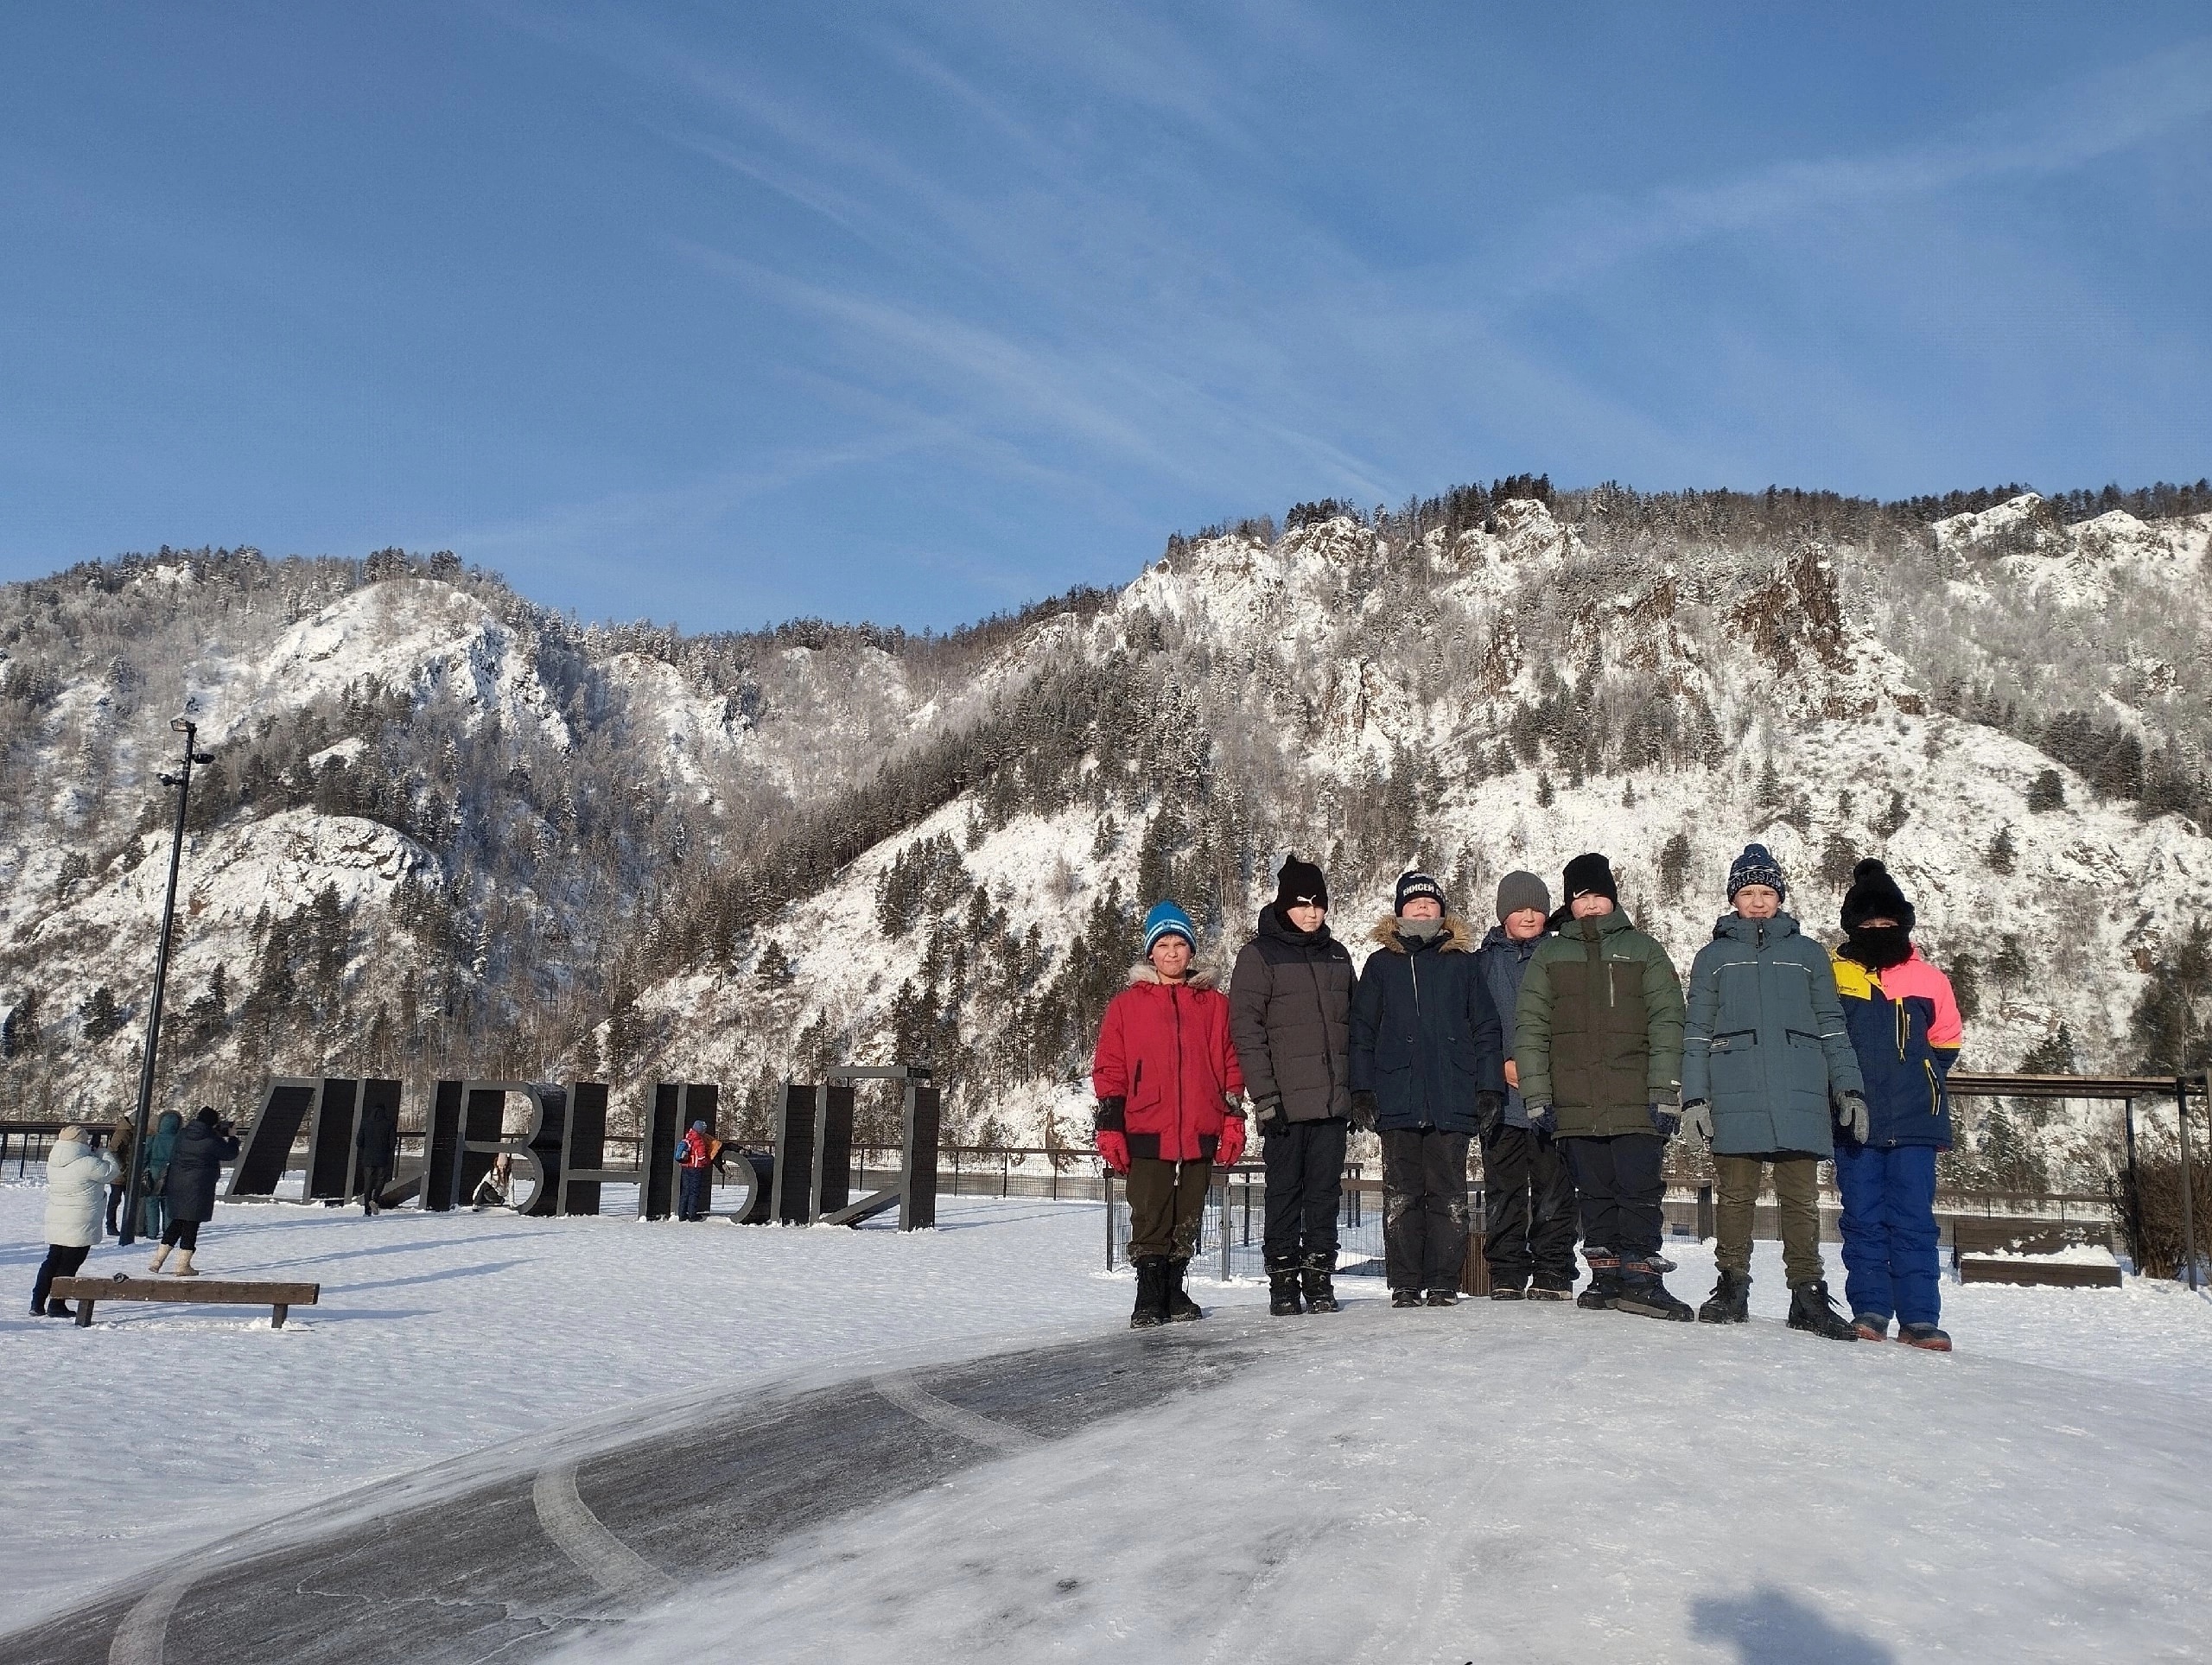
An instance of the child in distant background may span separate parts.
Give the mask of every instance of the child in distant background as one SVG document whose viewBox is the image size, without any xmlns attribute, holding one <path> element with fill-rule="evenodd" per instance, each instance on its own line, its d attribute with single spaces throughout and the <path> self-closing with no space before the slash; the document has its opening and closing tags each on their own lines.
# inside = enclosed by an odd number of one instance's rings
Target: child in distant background
<svg viewBox="0 0 2212 1665">
<path fill-rule="evenodd" d="M 1936 1155 L 1954 1142 L 1945 1083 L 1962 1042 L 1962 1022 L 1949 981 L 1911 943 L 1916 912 L 1880 861 L 1860 861 L 1840 910 L 1846 940 L 1833 960 L 1841 1004 L 1864 1080 L 1871 1125 L 1861 1138 L 1840 1130 L 1834 1151 L 1847 1277 L 1846 1295 L 1860 1338 L 1885 1340 L 1892 1316 L 1899 1321 L 1901 1342 L 1934 1350 L 1949 1351 L 1951 1339 L 1939 1326 L 1938 1228 L 1934 1216 Z"/>
</svg>

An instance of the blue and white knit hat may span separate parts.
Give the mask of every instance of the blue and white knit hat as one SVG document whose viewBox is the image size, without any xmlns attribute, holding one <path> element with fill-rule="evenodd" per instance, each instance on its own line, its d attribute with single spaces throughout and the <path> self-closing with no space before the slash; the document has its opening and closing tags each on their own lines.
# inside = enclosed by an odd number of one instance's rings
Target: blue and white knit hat
<svg viewBox="0 0 2212 1665">
<path fill-rule="evenodd" d="M 1778 862 L 1763 844 L 1754 842 L 1748 845 L 1731 866 L 1727 883 L 1727 898 L 1732 903 L 1739 890 L 1748 885 L 1765 886 L 1776 891 L 1778 898 L 1787 899 L 1786 878 Z"/>
<path fill-rule="evenodd" d="M 1146 917 L 1144 944 L 1147 956 L 1163 936 L 1178 935 L 1195 949 L 1195 929 L 1187 914 L 1173 900 L 1163 899 L 1154 906 Z"/>
</svg>

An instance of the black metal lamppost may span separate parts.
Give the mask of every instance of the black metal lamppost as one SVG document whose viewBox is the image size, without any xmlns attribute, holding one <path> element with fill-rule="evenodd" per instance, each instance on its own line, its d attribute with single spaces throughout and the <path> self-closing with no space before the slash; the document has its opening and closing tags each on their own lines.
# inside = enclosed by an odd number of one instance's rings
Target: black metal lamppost
<svg viewBox="0 0 2212 1665">
<path fill-rule="evenodd" d="M 162 785 L 177 787 L 178 797 L 164 907 L 162 918 L 136 1110 L 136 1132 L 130 1156 L 124 1211 L 118 1237 L 119 1246 L 129 1247 L 136 1239 L 140 1203 L 139 1177 L 143 1170 L 163 1002 L 192 767 L 213 762 L 213 755 L 195 751 L 196 725 L 187 718 L 174 718 L 170 728 L 183 736 L 183 753 L 180 772 L 159 776 Z"/>
</svg>

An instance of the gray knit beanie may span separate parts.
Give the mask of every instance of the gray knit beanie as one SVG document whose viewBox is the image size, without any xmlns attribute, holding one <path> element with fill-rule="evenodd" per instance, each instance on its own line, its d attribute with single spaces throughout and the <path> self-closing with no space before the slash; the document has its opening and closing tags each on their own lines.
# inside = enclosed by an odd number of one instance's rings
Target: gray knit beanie
<svg viewBox="0 0 2212 1665">
<path fill-rule="evenodd" d="M 1534 909 L 1547 915 L 1552 912 L 1548 888 L 1539 876 L 1526 871 L 1516 871 L 1505 874 L 1499 883 L 1497 898 L 1497 914 L 1501 924 L 1512 913 L 1527 909 Z"/>
</svg>

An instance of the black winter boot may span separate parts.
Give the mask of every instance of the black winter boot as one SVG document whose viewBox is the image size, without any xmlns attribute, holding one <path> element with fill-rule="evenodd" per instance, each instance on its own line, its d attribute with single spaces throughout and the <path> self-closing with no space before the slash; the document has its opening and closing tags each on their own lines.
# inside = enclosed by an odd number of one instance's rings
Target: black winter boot
<svg viewBox="0 0 2212 1665">
<path fill-rule="evenodd" d="M 1167 1302 L 1168 1262 L 1165 1256 L 1147 1255 L 1136 1260 L 1137 1286 L 1135 1303 L 1129 1322 L 1131 1328 L 1154 1327 L 1168 1322 Z"/>
<path fill-rule="evenodd" d="M 1390 1292 L 1390 1303 L 1393 1308 L 1414 1308 L 1422 1306 L 1422 1295 L 1420 1290 L 1413 1288 L 1393 1288 Z"/>
<path fill-rule="evenodd" d="M 1547 1301 L 1567 1301 L 1573 1296 L 1573 1276 L 1570 1274 L 1563 1278 L 1539 1272 L 1533 1281 L 1528 1293 L 1529 1300 Z"/>
<path fill-rule="evenodd" d="M 1456 1306 L 1459 1300 L 1459 1293 L 1456 1288 L 1446 1287 L 1432 1288 L 1427 1291 L 1424 1299 L 1424 1305 L 1433 1307 Z"/>
<path fill-rule="evenodd" d="M 1619 1291 L 1612 1299 L 1613 1310 L 1673 1321 L 1695 1321 L 1693 1309 L 1672 1295 L 1649 1260 L 1624 1260 L 1621 1262 Z"/>
<path fill-rule="evenodd" d="M 1834 1307 L 1823 1280 L 1793 1287 L 1791 1307 L 1787 1320 L 1789 1328 L 1808 1331 L 1828 1338 L 1848 1341 L 1859 1339 L 1856 1327 Z"/>
<path fill-rule="evenodd" d="M 1297 1316 L 1305 1310 L 1301 1298 L 1300 1265 L 1295 1260 L 1271 1258 L 1266 1262 L 1269 1283 L 1269 1312 L 1272 1316 Z"/>
<path fill-rule="evenodd" d="M 1306 1310 L 1311 1312 L 1333 1312 L 1342 1310 L 1334 1293 L 1332 1281 L 1335 1255 L 1331 1249 L 1308 1252 L 1305 1256 L 1301 1272 L 1303 1296 Z"/>
<path fill-rule="evenodd" d="M 49 1318 L 70 1319 L 76 1316 L 62 1300 L 49 1299 L 45 1306 L 43 1315 Z"/>
<path fill-rule="evenodd" d="M 1166 1315 L 1169 1321 L 1176 1323 L 1195 1321 L 1205 1317 L 1204 1310 L 1185 1293 L 1184 1280 L 1189 1262 L 1187 1257 L 1170 1259 L 1167 1263 L 1168 1272 L 1166 1288 Z"/>
<path fill-rule="evenodd" d="M 1946 1332 L 1936 1325 L 1922 1323 L 1901 1325 L 1897 1339 L 1905 1344 L 1928 1350 L 1947 1352 L 1952 1351 L 1951 1339 Z M 49 1302 L 49 1314 L 56 1303 Z"/>
<path fill-rule="evenodd" d="M 1748 1321 L 1747 1298 L 1751 1281 L 1748 1274 L 1722 1270 L 1712 1293 L 1698 1310 L 1698 1321 L 1707 1323 L 1744 1323 Z M 1793 1306 L 1792 1324 L 1796 1321 Z"/>
<path fill-rule="evenodd" d="M 1577 1306 L 1585 1310 L 1602 1311 L 1610 1309 L 1619 1291 L 1619 1259 L 1605 1249 L 1586 1249 L 1586 1258 L 1592 1271 L 1592 1281 L 1575 1300 Z"/>
</svg>

